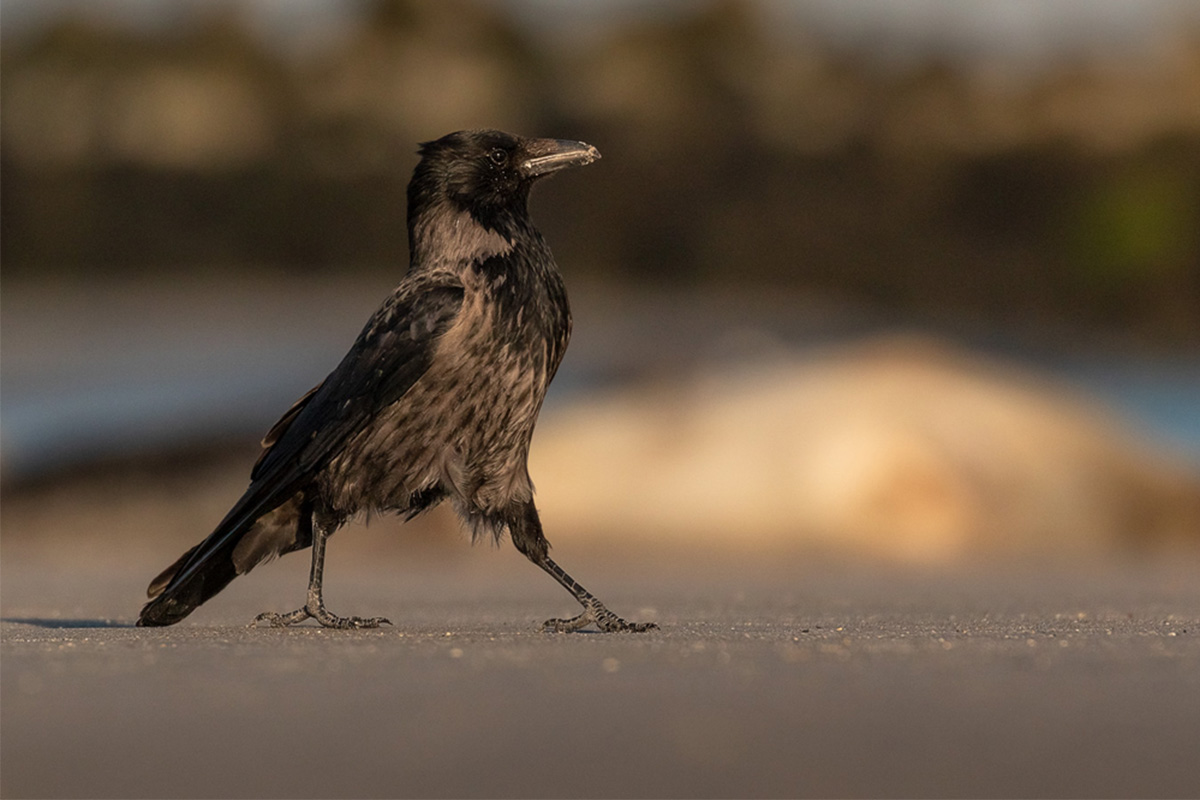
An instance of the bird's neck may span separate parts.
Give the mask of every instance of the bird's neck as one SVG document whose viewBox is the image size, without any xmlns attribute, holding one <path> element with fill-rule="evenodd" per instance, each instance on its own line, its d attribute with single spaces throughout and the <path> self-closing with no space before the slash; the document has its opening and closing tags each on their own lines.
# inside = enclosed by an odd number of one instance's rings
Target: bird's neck
<svg viewBox="0 0 1200 800">
<path fill-rule="evenodd" d="M 476 263 L 495 257 L 509 255 L 514 249 L 514 237 L 480 223 L 469 211 L 456 208 L 448 202 L 421 209 L 409 217 L 408 226 L 410 249 L 410 264 L 413 269 Z"/>
</svg>

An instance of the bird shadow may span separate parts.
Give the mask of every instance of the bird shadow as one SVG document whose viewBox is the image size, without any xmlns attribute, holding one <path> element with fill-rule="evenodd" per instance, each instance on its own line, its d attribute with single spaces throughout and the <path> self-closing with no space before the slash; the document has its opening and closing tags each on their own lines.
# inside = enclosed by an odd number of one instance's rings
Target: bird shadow
<svg viewBox="0 0 1200 800">
<path fill-rule="evenodd" d="M 0 622 L 22 624 L 51 629 L 83 629 L 106 628 L 134 628 L 134 623 L 107 619 L 75 619 L 53 618 L 18 618 L 4 617 Z"/>
</svg>

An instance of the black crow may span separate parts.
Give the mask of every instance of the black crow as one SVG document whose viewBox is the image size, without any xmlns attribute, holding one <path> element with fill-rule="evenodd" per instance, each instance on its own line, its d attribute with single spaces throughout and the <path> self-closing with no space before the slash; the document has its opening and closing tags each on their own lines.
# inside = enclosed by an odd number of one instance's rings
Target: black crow
<svg viewBox="0 0 1200 800">
<path fill-rule="evenodd" d="M 544 622 L 547 630 L 573 631 L 593 623 L 604 631 L 646 631 L 653 623 L 630 623 L 611 612 L 549 557 L 526 465 L 530 439 L 546 390 L 562 359 L 572 326 L 564 284 L 548 247 L 528 216 L 527 197 L 536 180 L 564 168 L 588 164 L 601 157 L 595 147 L 581 142 L 524 138 L 497 131 L 461 131 L 424 144 L 408 190 L 409 271 L 362 331 L 344 359 L 323 382 L 299 399 L 267 433 L 247 490 L 213 532 L 153 580 L 138 625 L 172 625 L 265 559 L 312 546 L 312 564 L 306 603 L 293 613 L 261 613 L 255 620 L 283 627 L 313 617 L 320 625 L 339 628 L 378 627 L 385 618 L 336 617 L 324 608 L 322 577 L 327 538 L 355 514 L 396 511 L 410 518 L 448 498 L 474 538 L 509 535 L 517 549 L 562 584 L 584 608 L 580 616 Z"/>
</svg>

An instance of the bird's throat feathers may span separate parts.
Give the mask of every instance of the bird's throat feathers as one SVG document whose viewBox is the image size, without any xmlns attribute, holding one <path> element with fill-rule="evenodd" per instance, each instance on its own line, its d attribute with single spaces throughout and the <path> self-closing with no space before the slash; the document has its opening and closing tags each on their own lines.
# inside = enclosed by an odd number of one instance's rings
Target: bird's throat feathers
<svg viewBox="0 0 1200 800">
<path fill-rule="evenodd" d="M 484 261 L 491 258 L 509 255 L 514 249 L 514 237 L 482 223 L 468 210 L 455 208 L 453 203 L 445 202 L 422 210 L 410 220 L 410 268 L 415 269 L 434 267 L 455 267 Z"/>
</svg>

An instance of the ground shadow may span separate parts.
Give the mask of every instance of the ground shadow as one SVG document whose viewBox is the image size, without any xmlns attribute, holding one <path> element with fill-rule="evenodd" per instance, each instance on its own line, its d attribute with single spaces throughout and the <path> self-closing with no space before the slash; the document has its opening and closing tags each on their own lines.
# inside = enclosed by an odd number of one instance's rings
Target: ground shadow
<svg viewBox="0 0 1200 800">
<path fill-rule="evenodd" d="M 135 626 L 132 622 L 104 619 L 74 619 L 52 618 L 11 618 L 7 617 L 0 619 L 0 622 L 31 625 L 37 627 L 58 629 L 87 628 L 130 628 Z"/>
</svg>

